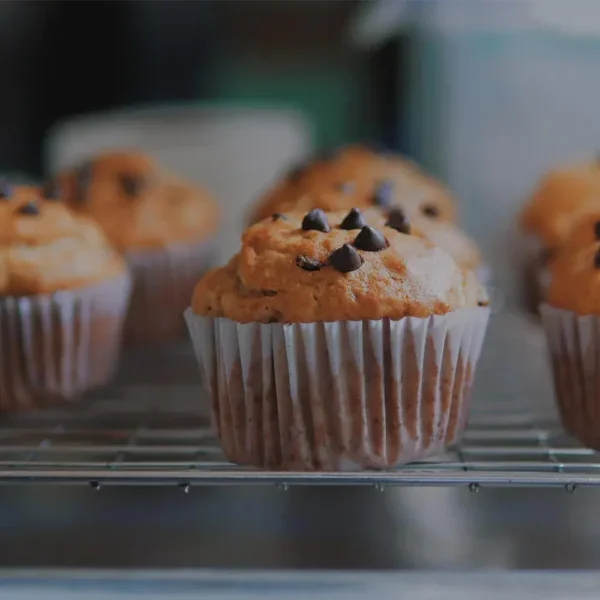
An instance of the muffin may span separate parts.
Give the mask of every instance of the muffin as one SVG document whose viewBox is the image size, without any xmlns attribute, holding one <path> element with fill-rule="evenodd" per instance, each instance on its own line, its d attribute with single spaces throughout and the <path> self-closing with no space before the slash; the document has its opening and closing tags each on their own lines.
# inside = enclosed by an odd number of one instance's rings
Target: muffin
<svg viewBox="0 0 600 600">
<path fill-rule="evenodd" d="M 41 189 L 29 186 L 11 186 L 3 182 L 0 186 L 0 354 L 0 411 L 26 409 L 77 398 L 84 391 L 103 384 L 111 377 L 117 364 L 122 331 L 130 290 L 130 279 L 123 259 L 114 251 L 103 233 L 93 221 L 75 214 L 53 197 L 44 197 Z"/>
<path fill-rule="evenodd" d="M 360 211 L 325 213 L 317 208 L 306 213 L 277 214 L 250 227 L 242 236 L 242 248 L 226 266 L 210 271 L 197 285 L 186 318 L 205 381 L 211 394 L 213 421 L 227 458 L 238 463 L 283 470 L 346 470 L 390 467 L 434 454 L 455 442 L 465 426 L 472 382 L 489 315 L 486 293 L 471 271 L 459 269 L 450 256 L 419 235 L 413 235 L 406 222 L 392 219 L 379 229 L 362 223 Z"/>
<path fill-rule="evenodd" d="M 543 304 L 540 309 L 550 352 L 557 400 L 563 424 L 568 432 L 582 441 L 587 446 L 600 451 L 600 234 L 600 223 L 597 214 L 578 225 L 580 239 L 575 240 L 575 230 L 571 240 L 560 249 L 549 264 L 550 280 L 547 303 Z"/>
<path fill-rule="evenodd" d="M 288 190 L 283 204 L 284 210 L 305 211 L 315 208 L 332 211 L 339 210 L 362 209 L 365 214 L 373 213 L 369 218 L 369 223 L 378 226 L 384 223 L 387 215 L 394 211 L 401 211 L 405 219 L 423 233 L 434 243 L 450 254 L 459 266 L 475 270 L 483 282 L 488 283 L 489 274 L 477 245 L 449 219 L 454 219 L 454 211 L 448 203 L 449 195 L 441 193 L 430 197 L 426 206 L 419 203 L 425 197 L 417 190 L 408 191 L 399 185 L 392 185 L 389 189 L 384 201 L 375 202 L 364 186 L 360 187 L 353 186 L 343 187 L 331 185 L 328 189 L 315 187 L 314 191 L 308 193 L 300 191 L 294 195 L 293 190 Z M 396 171 L 400 172 L 403 168 L 408 173 L 416 168 L 398 158 L 387 158 L 389 162 L 397 161 Z M 363 167 L 360 166 L 361 161 L 357 160 L 356 173 L 360 173 L 365 164 L 369 164 L 361 154 Z M 276 209 L 273 214 L 279 212 L 280 207 L 273 201 L 272 206 Z M 380 212 L 380 218 L 374 217 L 375 212 Z"/>
<path fill-rule="evenodd" d="M 596 160 L 586 162 L 576 163 L 552 170 L 544 176 L 537 186 L 532 196 L 519 216 L 519 224 L 526 237 L 518 260 L 523 267 L 524 285 L 530 308 L 536 309 L 540 301 L 546 297 L 549 278 L 547 263 L 550 258 L 566 241 L 574 224 L 588 213 L 600 209 L 600 163 Z"/>
<path fill-rule="evenodd" d="M 568 235 L 572 225 L 591 208 L 600 208 L 600 162 L 594 160 L 588 162 L 569 165 L 563 168 L 552 170 L 542 178 L 520 216 L 520 221 L 523 231 L 535 237 L 546 250 L 552 251 L 560 247 Z"/>
<path fill-rule="evenodd" d="M 115 247 L 126 259 L 134 278 L 134 286 L 125 328 L 125 341 L 136 344 L 176 340 L 184 333 L 185 325 L 181 315 L 189 302 L 189 297 L 197 280 L 209 267 L 213 258 L 212 239 L 218 224 L 218 213 L 216 205 L 207 193 L 159 168 L 155 162 L 142 154 L 130 152 L 114 152 L 100 155 L 58 175 L 56 186 L 68 205 L 78 213 L 88 215 L 97 221 Z"/>
<path fill-rule="evenodd" d="M 306 211 L 316 207 L 325 210 L 349 209 L 355 206 L 362 209 L 374 206 L 387 208 L 400 205 L 410 219 L 423 215 L 431 219 L 452 222 L 456 221 L 455 201 L 450 192 L 440 183 L 424 173 L 413 163 L 397 155 L 377 153 L 363 146 L 354 145 L 344 147 L 328 156 L 319 158 L 312 162 L 295 168 L 260 199 L 251 216 L 251 222 L 262 220 L 277 212 Z"/>
</svg>

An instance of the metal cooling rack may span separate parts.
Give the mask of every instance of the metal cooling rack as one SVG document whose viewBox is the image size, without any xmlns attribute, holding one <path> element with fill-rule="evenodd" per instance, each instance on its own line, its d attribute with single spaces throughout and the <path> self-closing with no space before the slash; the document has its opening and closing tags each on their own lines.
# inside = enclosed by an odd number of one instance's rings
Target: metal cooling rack
<svg viewBox="0 0 600 600">
<path fill-rule="evenodd" d="M 196 484 L 277 484 L 284 489 L 295 484 L 369 484 L 381 488 L 386 485 L 469 485 L 475 491 L 480 485 L 563 486 L 570 491 L 577 485 L 600 485 L 600 456 L 569 439 L 562 431 L 553 409 L 550 376 L 546 367 L 544 341 L 539 325 L 520 316 L 501 314 L 493 317 L 479 368 L 470 423 L 461 445 L 444 455 L 386 472 L 334 473 L 265 472 L 229 464 L 211 433 L 196 365 L 188 344 L 158 352 L 146 350 L 125 356 L 123 370 L 115 386 L 101 394 L 68 407 L 4 417 L 0 422 L 0 482 L 84 482 L 96 487 L 106 484 L 178 484 L 185 490 Z"/>
</svg>

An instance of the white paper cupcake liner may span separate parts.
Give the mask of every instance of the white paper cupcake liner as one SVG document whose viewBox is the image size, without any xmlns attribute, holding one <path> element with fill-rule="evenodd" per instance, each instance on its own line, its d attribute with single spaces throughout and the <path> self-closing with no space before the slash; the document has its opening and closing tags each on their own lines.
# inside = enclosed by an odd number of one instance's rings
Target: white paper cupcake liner
<svg viewBox="0 0 600 600">
<path fill-rule="evenodd" d="M 457 440 L 466 423 L 471 386 L 489 315 L 489 309 L 482 307 L 456 311 L 443 316 L 389 320 L 295 324 L 240 324 L 227 319 L 196 316 L 188 307 L 185 315 L 204 379 L 212 399 L 213 422 L 227 457 L 234 462 L 268 468 L 292 470 L 349 470 L 390 467 L 439 452 Z"/>
<path fill-rule="evenodd" d="M 593 315 L 581 316 L 571 311 L 555 308 L 547 304 L 542 304 L 540 311 L 550 353 L 556 396 L 559 410 L 565 429 L 572 435 L 580 439 L 587 446 L 600 451 L 600 317 Z"/>
<path fill-rule="evenodd" d="M 124 274 L 108 281 L 78 289 L 43 295 L 0 298 L 0 411 L 23 410 L 76 398 L 84 391 L 104 384 L 111 378 L 118 362 L 123 324 L 131 287 L 130 275 Z"/>
<path fill-rule="evenodd" d="M 212 241 L 193 244 L 181 244 L 159 249 L 129 252 L 125 256 L 133 275 L 134 285 L 125 326 L 125 343 L 136 345 L 140 344 L 172 341 L 185 336 L 185 323 L 182 313 L 189 304 L 196 283 L 212 265 L 214 256 L 214 247 Z"/>
</svg>

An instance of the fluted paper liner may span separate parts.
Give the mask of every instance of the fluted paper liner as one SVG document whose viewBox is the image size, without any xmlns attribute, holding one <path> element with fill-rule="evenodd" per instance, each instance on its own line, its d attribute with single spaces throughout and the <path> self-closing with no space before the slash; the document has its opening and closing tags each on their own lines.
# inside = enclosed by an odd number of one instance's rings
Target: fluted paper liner
<svg viewBox="0 0 600 600">
<path fill-rule="evenodd" d="M 0 298 L 0 411 L 29 409 L 79 397 L 82 392 L 106 383 L 112 376 L 118 361 L 122 330 L 131 286 L 129 274 L 125 274 L 107 281 L 82 288 L 45 295 Z"/>
<path fill-rule="evenodd" d="M 206 241 L 201 243 L 172 245 L 164 248 L 130 252 L 125 255 L 134 279 L 134 285 L 125 327 L 125 342 L 134 345 L 172 341 L 185 336 L 185 322 L 182 315 L 189 303 L 196 283 L 212 265 L 214 254 L 214 246 L 212 242 Z"/>
<path fill-rule="evenodd" d="M 294 470 L 350 470 L 389 467 L 437 453 L 456 441 L 466 424 L 471 387 L 489 316 L 489 308 L 479 307 L 423 319 L 411 318 L 300 324 L 240 324 L 228 319 L 196 316 L 189 307 L 185 315 L 205 383 L 211 395 L 213 423 L 227 457 L 234 462 L 268 468 Z"/>
<path fill-rule="evenodd" d="M 549 349 L 554 380 L 556 399 L 563 424 L 566 430 L 588 447 L 600 450 L 600 316 L 590 315 L 581 316 L 571 311 L 556 308 L 544 303 L 540 311 Z"/>
</svg>

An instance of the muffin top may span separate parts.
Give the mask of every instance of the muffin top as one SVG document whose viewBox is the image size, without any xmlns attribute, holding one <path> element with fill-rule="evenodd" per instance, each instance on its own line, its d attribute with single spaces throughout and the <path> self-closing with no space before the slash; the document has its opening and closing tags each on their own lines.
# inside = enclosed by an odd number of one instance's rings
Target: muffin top
<svg viewBox="0 0 600 600">
<path fill-rule="evenodd" d="M 12 186 L 3 182 L 0 186 L 0 294 L 7 296 L 21 296 L 48 293 L 75 288 L 105 280 L 125 272 L 125 265 L 122 259 L 112 248 L 102 231 L 92 220 L 75 214 L 59 201 L 44 196 L 40 188 L 29 186 Z"/>
<path fill-rule="evenodd" d="M 358 207 L 362 209 L 374 206 L 384 207 L 399 206 L 405 210 L 409 218 L 424 216 L 433 220 L 440 220 L 452 222 L 456 220 L 455 202 L 449 191 L 440 183 L 420 170 L 415 164 L 397 155 L 381 154 L 361 146 L 348 146 L 339 150 L 331 156 L 320 158 L 293 170 L 284 180 L 280 182 L 259 201 L 251 217 L 252 223 L 261 220 L 276 212 L 303 211 L 315 208 L 332 211 Z"/>
<path fill-rule="evenodd" d="M 560 169 L 552 170 L 544 176 L 536 188 L 531 198 L 521 213 L 520 222 L 523 230 L 538 237 L 546 248 L 553 249 L 560 246 L 567 237 L 573 224 L 588 212 L 600 208 L 600 160 L 569 165 Z"/>
<path fill-rule="evenodd" d="M 483 265 L 482 256 L 476 243 L 454 224 L 429 218 L 418 214 L 410 223 L 414 230 L 450 255 L 459 267 L 469 269 L 475 269 Z M 375 209 L 367 209 L 364 214 L 369 224 L 382 228 L 390 218 L 399 215 L 409 222 L 403 210 L 398 208 L 392 208 L 387 210 Z"/>
<path fill-rule="evenodd" d="M 224 267 L 212 270 L 197 284 L 191 305 L 196 314 L 214 317 L 225 317 L 238 322 L 287 323 L 392 318 L 397 319 L 408 316 L 425 317 L 467 307 L 488 304 L 485 292 L 471 271 L 459 268 L 448 254 L 415 232 L 397 215 L 391 215 L 384 225 L 377 227 L 367 224 L 371 218 L 381 219 L 380 215 L 372 217 L 357 210 L 325 213 L 318 208 L 305 213 L 277 214 L 252 226 L 243 234 L 241 251 Z"/>
<path fill-rule="evenodd" d="M 565 242 L 553 255 L 547 264 L 550 274 L 550 284 L 548 292 L 548 302 L 555 307 L 573 311 L 581 315 L 592 314 L 600 314 L 600 208 L 593 213 L 582 217 L 572 229 L 570 234 Z"/>
<path fill-rule="evenodd" d="M 120 252 L 164 247 L 171 244 L 198 242 L 212 234 L 218 225 L 218 211 L 216 205 L 207 193 L 190 183 L 163 170 L 151 159 L 143 154 L 132 152 L 112 152 L 99 155 L 93 159 L 59 173 L 54 183 L 50 182 L 47 187 L 62 198 L 75 211 L 93 217 L 101 226 L 112 243 Z"/>
</svg>

